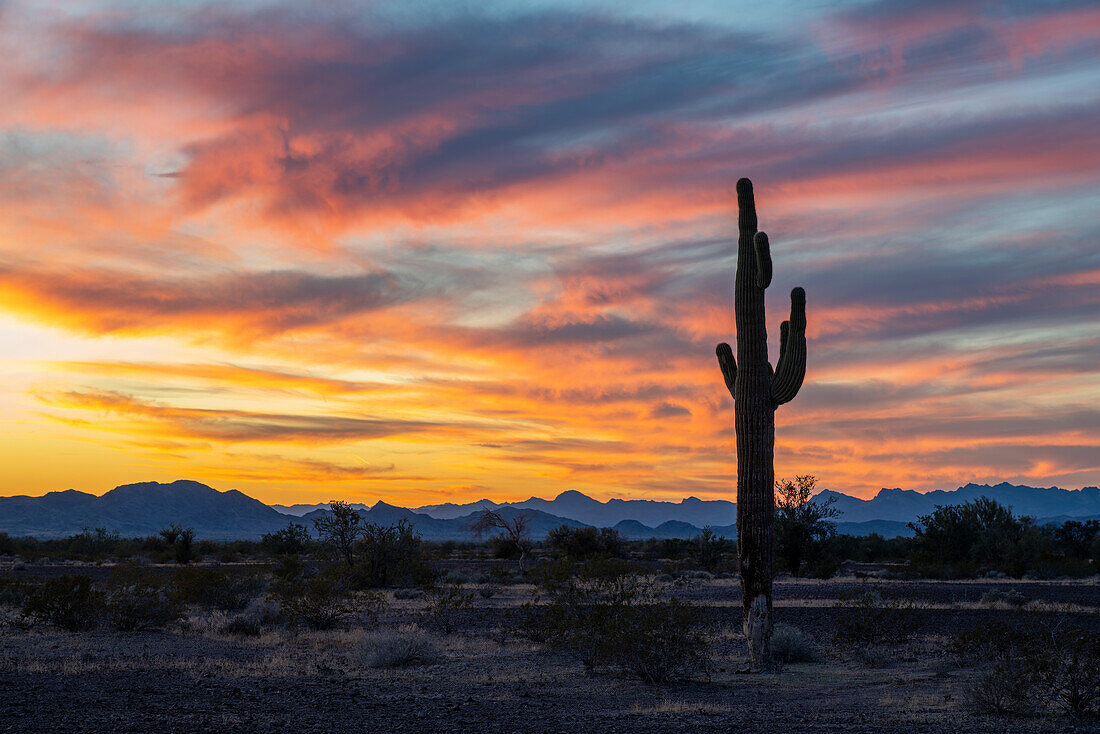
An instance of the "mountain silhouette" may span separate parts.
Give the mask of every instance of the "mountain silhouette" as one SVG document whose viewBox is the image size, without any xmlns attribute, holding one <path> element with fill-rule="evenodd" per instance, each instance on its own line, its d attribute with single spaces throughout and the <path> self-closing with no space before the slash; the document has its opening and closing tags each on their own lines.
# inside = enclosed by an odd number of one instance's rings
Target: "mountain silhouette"
<svg viewBox="0 0 1100 734">
<path fill-rule="evenodd" d="M 87 528 L 104 528 L 126 537 L 148 536 L 173 523 L 193 528 L 200 539 L 255 539 L 295 522 L 313 530 L 313 520 L 327 513 L 327 504 L 270 507 L 238 491 L 219 491 L 197 481 L 180 480 L 166 484 L 147 482 L 119 486 L 101 496 L 73 490 L 51 492 L 41 497 L 0 497 L 0 532 L 44 538 L 66 537 Z M 391 525 L 403 519 L 412 524 L 425 540 L 473 540 L 469 525 L 484 508 L 494 509 L 510 519 L 520 512 L 529 515 L 532 538 L 541 538 L 558 525 L 613 527 L 629 539 L 694 537 L 707 525 L 724 538 L 735 536 L 736 506 L 732 501 L 686 498 L 680 502 L 614 499 L 602 502 L 570 489 L 549 500 L 534 497 L 517 503 L 496 503 L 486 499 L 464 504 L 447 503 L 410 509 L 381 502 L 353 505 L 368 523 Z M 835 499 L 838 532 L 859 535 L 876 533 L 889 537 L 912 534 L 905 524 L 932 512 L 937 505 L 957 504 L 985 496 L 1012 507 L 1017 514 L 1034 516 L 1040 523 L 1100 518 L 1100 489 L 1092 486 L 1077 490 L 1038 488 L 1003 483 L 995 485 L 968 484 L 955 490 L 922 493 L 898 489 L 884 489 L 867 501 L 827 489 L 816 496 L 819 501 Z"/>
</svg>

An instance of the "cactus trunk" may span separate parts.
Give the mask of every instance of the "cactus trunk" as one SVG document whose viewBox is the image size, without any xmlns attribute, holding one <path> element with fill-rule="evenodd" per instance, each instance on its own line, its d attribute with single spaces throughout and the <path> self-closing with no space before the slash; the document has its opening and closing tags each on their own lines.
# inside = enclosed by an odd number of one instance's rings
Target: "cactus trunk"
<svg viewBox="0 0 1100 734">
<path fill-rule="evenodd" d="M 778 405 L 792 400 L 802 383 L 805 370 L 805 296 L 801 287 L 793 290 L 791 320 L 782 324 L 780 357 L 774 372 L 768 360 L 764 292 L 771 280 L 772 268 L 768 236 L 758 231 L 752 184 L 747 178 L 738 182 L 739 232 L 734 293 L 736 334 L 736 360 L 728 344 L 720 344 L 716 350 L 725 381 L 735 403 L 735 429 L 737 452 L 737 541 L 743 602 L 742 620 L 753 670 L 764 670 L 771 666 L 770 645 L 772 622 L 772 551 L 774 539 L 774 411 Z"/>
</svg>

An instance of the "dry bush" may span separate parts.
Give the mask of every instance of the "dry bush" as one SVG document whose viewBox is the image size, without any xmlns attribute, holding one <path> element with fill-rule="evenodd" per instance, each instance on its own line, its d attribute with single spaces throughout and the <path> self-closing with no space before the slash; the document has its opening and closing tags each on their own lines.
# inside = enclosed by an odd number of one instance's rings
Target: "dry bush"
<svg viewBox="0 0 1100 734">
<path fill-rule="evenodd" d="M 149 572 L 130 567 L 119 567 L 112 575 L 104 595 L 104 616 L 110 626 L 121 631 L 159 629 L 179 621 L 184 613 L 183 605 L 163 578 Z"/>
<path fill-rule="evenodd" d="M 365 637 L 355 655 L 356 661 L 363 666 L 373 668 L 400 668 L 435 663 L 441 656 L 435 643 L 428 634 L 416 627 L 405 627 L 395 630 L 379 631 Z"/>
<path fill-rule="evenodd" d="M 245 609 L 229 618 L 220 629 L 221 633 L 228 635 L 241 636 L 258 636 L 268 629 L 279 624 L 282 615 L 282 611 L 278 603 L 270 599 L 257 598 L 252 600 Z"/>
<path fill-rule="evenodd" d="M 343 620 L 359 610 L 352 600 L 352 593 L 345 576 L 331 570 L 308 578 L 298 578 L 281 582 L 276 588 L 274 598 L 280 605 L 288 621 L 295 626 L 302 625 L 315 630 L 324 630 L 333 628 Z M 378 610 L 385 603 L 379 594 L 360 594 L 363 601 L 362 608 L 372 620 L 367 623 L 376 623 Z"/>
<path fill-rule="evenodd" d="M 710 674 L 712 667 L 710 647 L 702 629 L 697 609 L 680 601 L 659 599 L 652 585 L 629 573 L 601 573 L 601 567 L 590 573 L 585 573 L 545 585 L 547 604 L 535 602 L 527 605 L 523 633 L 531 639 L 574 656 L 589 670 L 606 667 L 630 673 L 646 683 L 660 684 Z"/>
<path fill-rule="evenodd" d="M 964 658 L 972 658 L 984 667 L 967 692 L 972 706 L 981 713 L 1024 715 L 1057 712 L 1079 717 L 1100 713 L 1100 636 L 1095 631 L 1095 619 L 1086 625 L 1077 624 L 1065 616 L 1053 618 L 1022 613 L 1011 620 L 995 620 L 958 634 L 952 642 L 952 650 Z"/>
<path fill-rule="evenodd" d="M 450 634 L 456 631 L 466 611 L 473 605 L 473 593 L 465 590 L 457 583 L 447 583 L 431 588 L 426 595 L 427 603 L 420 616 L 420 623 L 424 626 Z"/>
<path fill-rule="evenodd" d="M 774 625 L 771 640 L 771 653 L 776 660 L 783 663 L 816 662 L 821 658 L 816 646 L 811 638 L 800 630 L 792 626 L 783 623 Z"/>
</svg>

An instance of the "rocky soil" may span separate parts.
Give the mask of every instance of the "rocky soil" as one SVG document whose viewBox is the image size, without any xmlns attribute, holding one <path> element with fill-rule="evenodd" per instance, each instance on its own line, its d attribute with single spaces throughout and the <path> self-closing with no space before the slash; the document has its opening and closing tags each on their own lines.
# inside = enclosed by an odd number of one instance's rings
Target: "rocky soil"
<svg viewBox="0 0 1100 734">
<path fill-rule="evenodd" d="M 718 661 L 712 678 L 669 686 L 649 686 L 615 674 L 586 674 L 577 662 L 548 652 L 511 632 L 532 589 L 525 585 L 502 586 L 489 600 L 476 595 L 473 608 L 460 613 L 455 633 L 431 632 L 441 656 L 433 663 L 402 668 L 371 668 L 362 663 L 372 638 L 362 618 L 325 633 L 273 628 L 256 637 L 232 637 L 219 632 L 225 613 L 193 609 L 186 624 L 160 632 L 84 632 L 0 627 L 0 732 L 434 732 L 705 732 L 709 731 L 858 732 L 1045 732 L 1100 731 L 1099 723 L 1061 718 L 994 719 L 971 715 L 964 691 L 973 674 L 945 651 L 946 636 L 960 627 L 1015 613 L 1008 605 L 979 603 L 986 590 L 1020 591 L 1033 611 L 1095 623 L 1100 605 L 1100 583 L 1096 581 L 872 581 L 882 592 L 916 600 L 919 631 L 909 642 L 856 651 L 836 647 L 830 640 L 836 600 L 865 582 L 850 576 L 826 581 L 780 580 L 776 589 L 776 619 L 806 631 L 819 645 L 823 662 L 788 665 L 778 674 L 746 675 L 735 672 L 745 663 L 738 625 L 739 597 L 735 579 L 694 579 L 665 585 L 665 590 L 704 609 Z M 382 629 L 398 629 L 418 621 L 423 599 L 394 599 L 388 591 L 389 603 L 381 619 Z"/>
</svg>

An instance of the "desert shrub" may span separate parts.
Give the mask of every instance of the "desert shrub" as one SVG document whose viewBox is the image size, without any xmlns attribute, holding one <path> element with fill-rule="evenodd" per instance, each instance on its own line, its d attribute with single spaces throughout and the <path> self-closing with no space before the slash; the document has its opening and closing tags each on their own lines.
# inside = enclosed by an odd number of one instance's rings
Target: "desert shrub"
<svg viewBox="0 0 1100 734">
<path fill-rule="evenodd" d="M 1001 603 L 1007 604 L 1019 608 L 1026 604 L 1028 600 L 1023 594 L 1014 589 L 1007 592 L 995 589 L 985 592 L 980 599 L 981 604 L 990 606 Z"/>
<path fill-rule="evenodd" d="M 420 622 L 423 626 L 442 631 L 447 634 L 451 634 L 456 631 L 466 611 L 471 607 L 473 600 L 473 593 L 465 590 L 459 583 L 444 583 L 429 589 L 426 595 L 426 605 L 420 616 Z"/>
<path fill-rule="evenodd" d="M 25 598 L 22 615 L 30 624 L 50 624 L 73 632 L 90 629 L 97 625 L 102 614 L 102 594 L 92 587 L 92 578 L 87 575 L 63 575 L 49 579 L 29 593 Z"/>
<path fill-rule="evenodd" d="M 264 580 L 252 570 L 229 570 L 206 568 L 185 567 L 174 570 L 171 577 L 171 582 L 178 600 L 185 604 L 193 604 L 230 611 L 236 611 L 245 608 L 253 598 L 263 592 L 265 585 Z"/>
<path fill-rule="evenodd" d="M 556 556 L 567 556 L 574 559 L 586 559 L 595 556 L 621 556 L 625 551 L 625 540 L 614 528 L 576 527 L 562 525 L 549 531 L 546 538 L 546 545 Z"/>
<path fill-rule="evenodd" d="M 650 584 L 632 574 L 572 575 L 566 581 L 545 586 L 548 599 L 546 604 L 527 604 L 522 632 L 532 639 L 574 656 L 589 670 L 601 667 L 615 668 L 634 675 L 646 683 L 662 683 L 690 677 L 697 673 L 709 674 L 711 667 L 709 646 L 702 630 L 696 609 L 678 600 L 660 600 Z"/>
<path fill-rule="evenodd" d="M 432 663 L 439 659 L 440 654 L 436 645 L 429 635 L 415 627 L 406 627 L 401 629 L 380 631 L 368 636 L 364 639 L 357 658 L 361 664 L 371 668 L 399 668 Z"/>
<path fill-rule="evenodd" d="M 5 575 L 0 575 L 0 605 L 18 606 L 22 606 L 26 596 L 30 589 L 30 585 L 21 579 L 15 576 Z"/>
<path fill-rule="evenodd" d="M 224 634 L 238 636 L 256 636 L 279 623 L 282 615 L 282 611 L 278 603 L 270 599 L 262 598 L 254 598 L 245 609 L 229 618 L 219 631 Z"/>
<path fill-rule="evenodd" d="M 5 532 L 0 532 L 0 555 L 15 555 L 18 547 L 15 539 Z"/>
<path fill-rule="evenodd" d="M 424 596 L 424 592 L 420 589 L 403 588 L 399 588 L 393 591 L 394 599 L 401 600 L 417 599 Z"/>
<path fill-rule="evenodd" d="M 821 658 L 812 639 L 800 630 L 792 626 L 780 623 L 774 626 L 771 639 L 771 653 L 776 660 L 783 663 L 816 662 Z"/>
<path fill-rule="evenodd" d="M 397 524 L 388 526 L 368 524 L 363 527 L 358 545 L 360 561 L 353 572 L 352 581 L 357 588 L 375 588 L 396 585 L 419 585 L 431 582 L 436 574 L 422 557 L 420 537 L 406 519 L 401 519 Z"/>
<path fill-rule="evenodd" d="M 915 605 L 911 600 L 885 595 L 879 590 L 864 582 L 858 590 L 841 596 L 836 605 L 836 613 L 834 619 L 834 639 L 841 644 L 866 648 L 879 643 L 894 643 L 903 641 L 911 635 L 916 626 Z"/>
<path fill-rule="evenodd" d="M 264 552 L 274 556 L 296 556 L 305 552 L 311 541 L 310 534 L 306 526 L 291 522 L 284 528 L 276 532 L 264 534 L 260 542 L 260 546 Z"/>
<path fill-rule="evenodd" d="M 661 684 L 693 678 L 699 673 L 708 677 L 713 669 L 710 648 L 702 629 L 698 609 L 677 599 L 659 601 L 647 600 L 629 607 L 617 630 L 611 629 L 611 637 L 615 645 L 610 657 L 611 664 L 634 675 L 643 682 L 649 684 Z"/>
<path fill-rule="evenodd" d="M 582 561 L 564 558 L 537 566 L 529 572 L 530 579 L 541 588 L 552 589 L 574 578 L 595 579 L 593 578 L 609 579 L 627 576 L 639 576 L 649 571 L 645 566 L 622 559 L 598 556 Z"/>
<path fill-rule="evenodd" d="M 982 713 L 1019 715 L 1059 712 L 1078 717 L 1097 713 L 1100 706 L 1100 637 L 1092 627 L 1083 626 L 1063 617 L 1052 620 L 1047 617 L 1021 613 L 1012 619 L 991 621 L 957 634 L 950 645 L 954 653 L 977 660 L 984 667 L 968 688 L 968 696 L 973 708 Z"/>
<path fill-rule="evenodd" d="M 330 570 L 307 578 L 297 578 L 278 583 L 273 598 L 278 601 L 289 622 L 295 625 L 303 625 L 315 630 L 331 629 L 357 610 L 351 599 L 351 590 L 345 576 Z"/>
<path fill-rule="evenodd" d="M 107 624 L 116 629 L 123 631 L 142 630 L 162 628 L 179 620 L 183 614 L 183 605 L 177 596 L 173 594 L 165 579 L 137 568 L 118 567 L 108 582 L 104 597 L 104 614 Z"/>
<path fill-rule="evenodd" d="M 655 579 L 657 582 L 668 583 L 674 581 L 673 575 L 666 573 L 661 573 L 656 576 Z"/>
<path fill-rule="evenodd" d="M 1014 516 L 1010 509 L 985 496 L 963 504 L 936 507 L 933 512 L 908 525 L 914 531 L 912 560 L 928 575 L 949 576 L 972 576 L 981 568 L 1001 570 L 1018 578 L 1041 557 L 1052 541 L 1049 532 L 1036 526 L 1031 518 Z"/>
</svg>

